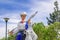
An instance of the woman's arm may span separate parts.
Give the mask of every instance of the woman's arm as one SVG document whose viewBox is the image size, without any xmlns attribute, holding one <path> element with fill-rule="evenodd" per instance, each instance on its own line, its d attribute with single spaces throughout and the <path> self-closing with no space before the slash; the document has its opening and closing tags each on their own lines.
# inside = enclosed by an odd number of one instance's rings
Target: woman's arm
<svg viewBox="0 0 60 40">
<path fill-rule="evenodd" d="M 29 19 L 28 22 L 28 24 L 31 24 L 31 19 Z"/>
<path fill-rule="evenodd" d="M 9 32 L 7 33 L 10 35 L 12 35 L 18 32 L 18 28 L 17 27 L 15 28 Z"/>
<path fill-rule="evenodd" d="M 19 22 L 17 26 L 17 27 L 12 30 L 9 32 L 7 33 L 10 35 L 12 35 L 18 32 L 19 30 L 18 26 L 19 28 Z"/>
</svg>

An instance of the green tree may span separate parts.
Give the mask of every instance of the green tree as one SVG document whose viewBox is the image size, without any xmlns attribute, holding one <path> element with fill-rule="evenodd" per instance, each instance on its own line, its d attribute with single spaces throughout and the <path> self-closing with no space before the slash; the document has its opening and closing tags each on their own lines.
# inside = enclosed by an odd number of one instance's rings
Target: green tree
<svg viewBox="0 0 60 40">
<path fill-rule="evenodd" d="M 55 29 L 56 27 L 55 26 L 58 26 L 59 22 L 57 25 L 54 25 L 57 23 L 52 24 L 48 26 L 47 25 L 48 28 L 45 27 L 47 26 L 43 27 L 45 26 L 41 23 L 37 23 L 36 25 L 35 23 L 34 30 L 38 36 L 38 40 L 57 40 L 57 34 L 58 34 L 56 30 Z"/>
<path fill-rule="evenodd" d="M 58 37 L 60 30 L 60 22 L 55 22 L 55 23 L 50 25 L 48 29 L 49 31 L 49 35 L 52 37 L 49 39 L 54 39 L 55 37 L 56 40 L 60 40 Z"/>
<path fill-rule="evenodd" d="M 44 40 L 44 36 L 46 31 L 45 27 L 43 23 L 36 23 L 33 27 L 33 28 L 35 32 L 38 36 L 38 40 Z"/>
<path fill-rule="evenodd" d="M 55 8 L 54 6 L 54 12 L 50 13 L 50 17 L 48 18 L 47 16 L 48 24 L 49 25 L 57 21 L 58 13 L 59 12 L 58 3 L 56 0 L 54 3 Z"/>
</svg>

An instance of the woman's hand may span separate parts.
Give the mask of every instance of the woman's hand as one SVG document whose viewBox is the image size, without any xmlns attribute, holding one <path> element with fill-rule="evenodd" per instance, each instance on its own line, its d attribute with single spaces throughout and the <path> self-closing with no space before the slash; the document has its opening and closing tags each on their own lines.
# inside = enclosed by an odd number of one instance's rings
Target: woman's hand
<svg viewBox="0 0 60 40">
<path fill-rule="evenodd" d="M 29 18 L 28 23 L 29 24 L 31 24 L 31 20 Z"/>
<path fill-rule="evenodd" d="M 12 35 L 13 35 L 13 32 L 11 31 L 7 34 Z"/>
</svg>

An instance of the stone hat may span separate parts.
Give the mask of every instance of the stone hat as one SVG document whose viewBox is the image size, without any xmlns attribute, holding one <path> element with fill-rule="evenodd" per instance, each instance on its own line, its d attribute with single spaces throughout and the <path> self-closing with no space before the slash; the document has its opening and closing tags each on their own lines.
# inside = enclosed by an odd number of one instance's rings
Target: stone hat
<svg viewBox="0 0 60 40">
<path fill-rule="evenodd" d="M 22 12 L 20 15 L 22 16 L 23 15 L 27 16 L 26 12 Z"/>
</svg>

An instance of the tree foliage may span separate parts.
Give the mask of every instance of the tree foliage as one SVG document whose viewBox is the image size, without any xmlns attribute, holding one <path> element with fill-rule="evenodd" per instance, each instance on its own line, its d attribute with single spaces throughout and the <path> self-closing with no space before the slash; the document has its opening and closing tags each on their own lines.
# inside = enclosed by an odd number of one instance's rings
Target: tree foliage
<svg viewBox="0 0 60 40">
<path fill-rule="evenodd" d="M 55 2 L 54 3 L 55 8 L 54 6 L 54 12 L 53 12 L 48 15 L 50 15 L 49 19 L 47 16 L 48 24 L 49 25 L 57 21 L 58 17 L 59 10 L 57 9 L 59 9 L 58 6 L 58 2 L 57 1 Z"/>
<path fill-rule="evenodd" d="M 58 31 L 55 31 L 57 30 L 55 29 L 60 30 L 60 23 L 59 22 L 55 22 L 55 23 L 48 26 L 48 28 L 45 28 L 44 25 L 43 25 L 40 23 L 36 24 L 36 27 L 35 25 L 34 30 L 38 36 L 38 40 L 57 40 L 58 35 Z"/>
</svg>

